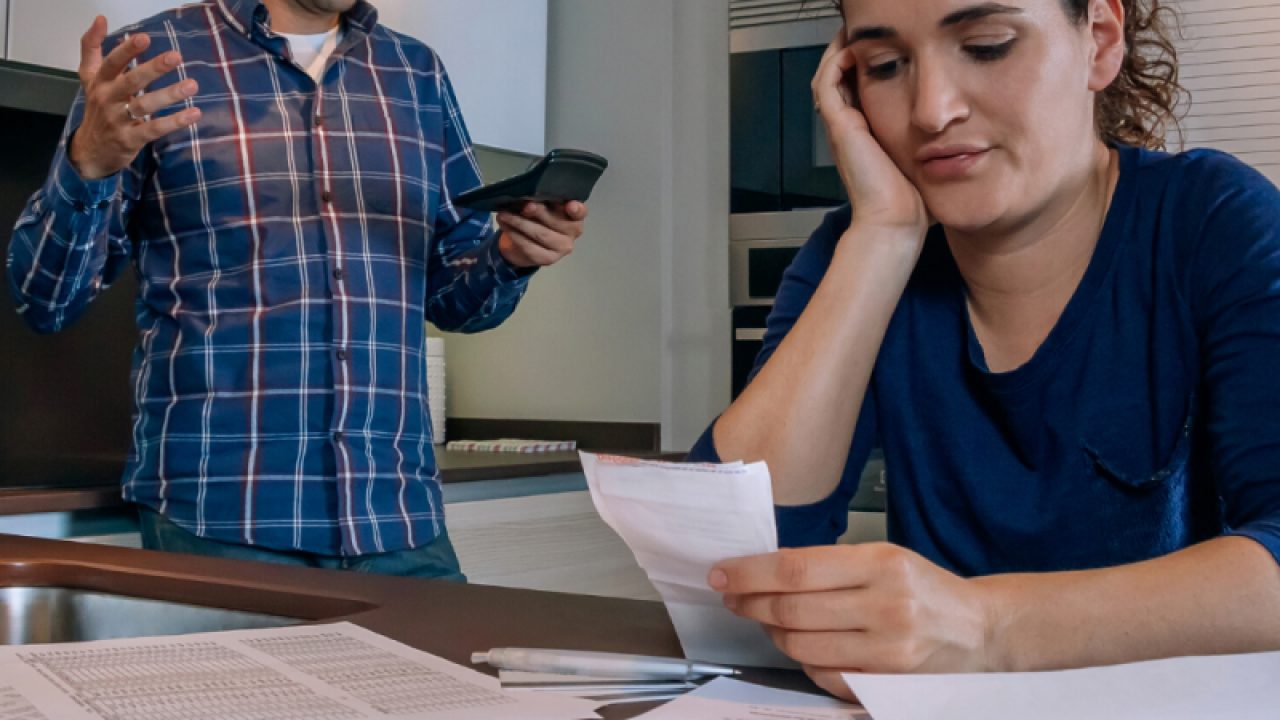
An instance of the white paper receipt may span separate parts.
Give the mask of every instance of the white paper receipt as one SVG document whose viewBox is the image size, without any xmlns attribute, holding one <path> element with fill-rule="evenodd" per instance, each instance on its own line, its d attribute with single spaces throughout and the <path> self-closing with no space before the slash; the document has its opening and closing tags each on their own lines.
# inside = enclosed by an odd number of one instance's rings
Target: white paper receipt
<svg viewBox="0 0 1280 720">
<path fill-rule="evenodd" d="M 734 615 L 723 606 L 722 596 L 706 584 L 711 566 L 725 559 L 777 551 L 777 538 L 770 476 L 764 463 L 695 464 L 662 462 L 580 452 L 593 503 L 603 520 L 625 541 L 665 602 L 687 658 L 708 662 L 760 667 L 795 668 L 799 666 L 778 650 L 760 624 Z"/>
</svg>

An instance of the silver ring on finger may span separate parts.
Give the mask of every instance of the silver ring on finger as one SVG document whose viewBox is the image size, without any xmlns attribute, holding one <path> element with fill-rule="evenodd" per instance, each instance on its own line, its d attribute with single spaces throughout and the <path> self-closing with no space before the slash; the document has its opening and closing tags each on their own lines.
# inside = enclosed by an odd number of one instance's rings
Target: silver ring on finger
<svg viewBox="0 0 1280 720">
<path fill-rule="evenodd" d="M 124 110 L 129 120 L 135 124 L 145 122 L 147 118 L 143 116 L 136 115 L 134 111 L 132 110 L 131 101 L 124 102 Z"/>
</svg>

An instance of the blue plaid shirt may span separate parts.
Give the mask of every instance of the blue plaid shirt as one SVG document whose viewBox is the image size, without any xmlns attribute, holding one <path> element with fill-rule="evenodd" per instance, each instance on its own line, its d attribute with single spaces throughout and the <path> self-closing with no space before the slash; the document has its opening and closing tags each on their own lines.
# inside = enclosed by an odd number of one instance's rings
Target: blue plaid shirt
<svg viewBox="0 0 1280 720">
<path fill-rule="evenodd" d="M 395 551 L 428 544 L 444 527 L 439 479 L 431 445 L 425 361 L 425 320 L 445 330 L 469 332 L 495 327 L 515 309 L 528 280 L 500 256 L 489 216 L 455 208 L 449 198 L 481 183 L 469 139 L 441 61 L 427 46 L 377 24 L 375 9 L 363 0 L 344 16 L 345 33 L 319 84 L 291 60 L 287 40 L 269 30 L 266 8 L 256 0 L 214 0 L 163 13 L 114 35 L 108 49 L 126 32 L 150 34 L 153 43 L 139 63 L 174 48 L 184 57 L 182 66 L 156 86 L 189 77 L 198 80 L 199 123 L 149 145 L 126 171 L 105 179 L 85 182 L 69 163 L 65 149 L 83 114 L 83 95 L 76 101 L 46 185 L 31 198 L 17 225 L 9 256 L 9 278 L 21 313 L 38 331 L 53 332 L 71 323 L 131 263 L 139 280 L 136 317 L 140 335 L 133 359 L 135 422 L 122 493 L 126 500 L 151 507 L 202 538 L 342 556 Z"/>
</svg>

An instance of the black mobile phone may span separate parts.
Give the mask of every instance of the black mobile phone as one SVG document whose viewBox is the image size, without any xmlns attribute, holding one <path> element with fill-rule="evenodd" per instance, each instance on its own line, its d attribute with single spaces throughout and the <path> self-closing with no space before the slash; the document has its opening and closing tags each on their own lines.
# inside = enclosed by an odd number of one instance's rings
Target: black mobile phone
<svg viewBox="0 0 1280 720">
<path fill-rule="evenodd" d="M 453 205 L 475 210 L 490 212 L 500 210 L 517 211 L 525 202 L 562 203 L 574 200 L 586 202 L 595 184 L 608 166 L 607 159 L 589 152 L 570 149 L 554 149 L 541 158 L 528 170 L 518 175 L 462 193 L 453 198 Z"/>
</svg>

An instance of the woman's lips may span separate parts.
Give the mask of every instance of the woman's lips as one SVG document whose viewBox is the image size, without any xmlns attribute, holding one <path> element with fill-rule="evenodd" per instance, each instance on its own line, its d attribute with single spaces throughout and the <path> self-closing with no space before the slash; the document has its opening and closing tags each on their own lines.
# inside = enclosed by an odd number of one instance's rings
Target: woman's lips
<svg viewBox="0 0 1280 720">
<path fill-rule="evenodd" d="M 927 179 L 937 182 L 942 182 L 960 180 L 971 174 L 974 170 L 986 157 L 990 149 L 974 149 L 934 157 L 926 160 L 921 163 L 922 170 Z"/>
</svg>

